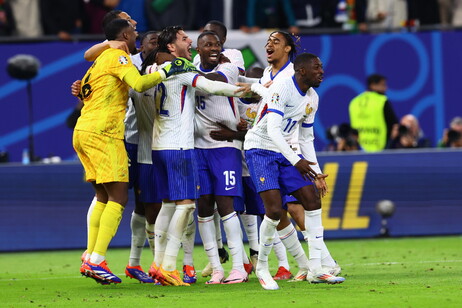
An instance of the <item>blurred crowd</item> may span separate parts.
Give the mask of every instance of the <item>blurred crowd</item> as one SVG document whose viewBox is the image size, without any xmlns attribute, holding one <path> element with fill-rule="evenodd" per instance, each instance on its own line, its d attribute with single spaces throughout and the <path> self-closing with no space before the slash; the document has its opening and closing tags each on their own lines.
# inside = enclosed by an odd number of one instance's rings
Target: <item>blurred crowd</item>
<svg viewBox="0 0 462 308">
<path fill-rule="evenodd" d="M 181 24 L 187 30 L 199 30 L 209 19 L 222 20 L 229 29 L 239 29 L 248 33 L 256 32 L 263 28 L 278 28 L 287 29 L 296 35 L 306 29 L 320 28 L 327 29 L 339 29 L 358 32 L 395 30 L 404 27 L 416 27 L 430 25 L 450 26 L 455 27 L 462 26 L 462 0 L 216 0 L 212 1 L 206 0 L 0 0 L 0 36 L 14 36 L 33 38 L 45 35 L 55 35 L 64 40 L 71 39 L 73 34 L 102 34 L 101 23 L 104 14 L 113 9 L 118 9 L 128 12 L 138 23 L 137 28 L 139 32 L 161 29 L 170 24 Z"/>
<path fill-rule="evenodd" d="M 329 142 L 324 151 L 353 151 L 378 152 L 387 149 L 406 149 L 427 148 L 435 146 L 439 148 L 462 148 L 462 117 L 456 116 L 449 122 L 449 127 L 445 129 L 438 143 L 434 146 L 431 142 L 425 135 L 419 124 L 418 118 L 412 114 L 407 114 L 399 118 L 395 114 L 392 103 L 388 99 L 386 95 L 387 88 L 387 77 L 377 74 L 373 74 L 367 77 L 367 90 L 353 98 L 349 104 L 349 123 L 343 123 L 339 125 L 333 125 L 327 129 L 326 135 Z"/>
</svg>

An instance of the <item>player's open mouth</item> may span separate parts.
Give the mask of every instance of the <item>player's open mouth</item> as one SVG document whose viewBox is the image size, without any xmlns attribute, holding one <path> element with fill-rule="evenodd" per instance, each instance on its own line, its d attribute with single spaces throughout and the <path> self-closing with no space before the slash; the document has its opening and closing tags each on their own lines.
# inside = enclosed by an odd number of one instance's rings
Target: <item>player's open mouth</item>
<svg viewBox="0 0 462 308">
<path fill-rule="evenodd" d="M 210 54 L 209 58 L 212 60 L 216 61 L 217 59 L 218 61 L 218 54 L 214 53 L 212 54 Z"/>
<path fill-rule="evenodd" d="M 274 52 L 274 50 L 270 49 L 266 49 L 266 52 L 268 57 L 272 55 Z"/>
</svg>

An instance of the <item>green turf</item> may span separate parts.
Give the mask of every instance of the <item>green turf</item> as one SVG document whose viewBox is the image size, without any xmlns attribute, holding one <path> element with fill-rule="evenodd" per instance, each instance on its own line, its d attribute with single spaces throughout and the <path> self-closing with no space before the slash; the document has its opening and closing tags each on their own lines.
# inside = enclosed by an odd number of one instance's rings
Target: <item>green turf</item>
<svg viewBox="0 0 462 308">
<path fill-rule="evenodd" d="M 200 277 L 197 283 L 190 287 L 166 287 L 141 284 L 122 275 L 123 283 L 119 285 L 102 286 L 95 283 L 89 278 L 79 277 L 79 259 L 81 251 L 28 252 L 24 253 L 3 253 L 0 257 L 0 307 L 166 307 L 266 307 L 462 307 L 462 237 L 433 237 L 419 238 L 328 241 L 329 248 L 342 267 L 342 274 L 347 280 L 341 285 L 313 285 L 306 282 L 294 283 L 280 282 L 280 291 L 264 291 L 253 273 L 248 284 L 205 286 L 205 278 Z M 117 274 L 122 274 L 128 259 L 128 249 L 110 249 L 108 256 L 109 266 Z M 202 247 L 196 247 L 194 258 L 198 271 L 207 263 Z M 148 270 L 151 259 L 150 252 L 147 248 L 144 253 L 143 267 Z M 295 265 L 289 257 L 293 271 L 297 271 Z M 224 264 L 226 270 L 230 270 L 230 262 Z M 276 263 L 272 263 L 272 271 L 276 272 Z"/>
</svg>

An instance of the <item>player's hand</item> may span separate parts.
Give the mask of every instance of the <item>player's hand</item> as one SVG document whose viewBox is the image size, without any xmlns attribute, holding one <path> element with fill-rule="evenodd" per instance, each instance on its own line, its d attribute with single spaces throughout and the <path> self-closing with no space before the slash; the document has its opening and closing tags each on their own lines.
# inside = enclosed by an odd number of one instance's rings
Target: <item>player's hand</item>
<svg viewBox="0 0 462 308">
<path fill-rule="evenodd" d="M 109 47 L 110 48 L 119 49 L 124 51 L 128 54 L 130 55 L 130 52 L 128 46 L 125 42 L 121 41 L 116 41 L 112 40 L 107 42 Z"/>
<path fill-rule="evenodd" d="M 317 173 L 311 168 L 311 165 L 315 165 L 318 163 L 311 162 L 305 159 L 300 159 L 295 165 L 295 166 L 300 173 L 301 173 L 304 178 L 314 182 L 314 181 L 317 177 Z"/>
<path fill-rule="evenodd" d="M 222 53 L 220 53 L 218 63 L 220 64 L 225 63 L 229 63 L 231 62 L 229 58 L 227 57 Z"/>
<path fill-rule="evenodd" d="M 174 59 L 171 63 L 162 68 L 165 73 L 167 78 L 175 74 L 183 73 L 188 72 L 196 72 L 198 71 L 196 67 L 190 62 L 187 59 L 179 57 Z"/>
<path fill-rule="evenodd" d="M 237 130 L 240 131 L 247 131 L 248 129 L 248 125 L 247 121 L 242 118 L 240 118 L 240 121 L 237 126 Z"/>
<path fill-rule="evenodd" d="M 328 192 L 328 187 L 325 181 L 325 178 L 329 175 L 325 174 L 317 174 L 317 176 L 314 182 L 319 193 L 320 193 L 322 199 Z"/>
<path fill-rule="evenodd" d="M 271 80 L 267 82 L 266 82 L 263 86 L 267 88 L 269 88 L 273 83 L 273 81 Z"/>
<path fill-rule="evenodd" d="M 75 80 L 71 86 L 71 94 L 74 96 L 78 97 L 80 93 L 81 85 L 81 80 L 76 80 L 76 82 Z"/>
<path fill-rule="evenodd" d="M 226 125 L 219 122 L 215 123 L 222 129 L 211 131 L 209 135 L 213 139 L 219 141 L 225 141 L 232 142 L 236 135 L 236 131 L 234 131 L 228 127 Z"/>
<path fill-rule="evenodd" d="M 234 93 L 236 94 L 240 93 L 240 97 L 250 97 L 253 93 L 251 90 L 251 84 L 245 83 L 241 83 L 239 82 L 235 85 L 239 87 Z"/>
</svg>

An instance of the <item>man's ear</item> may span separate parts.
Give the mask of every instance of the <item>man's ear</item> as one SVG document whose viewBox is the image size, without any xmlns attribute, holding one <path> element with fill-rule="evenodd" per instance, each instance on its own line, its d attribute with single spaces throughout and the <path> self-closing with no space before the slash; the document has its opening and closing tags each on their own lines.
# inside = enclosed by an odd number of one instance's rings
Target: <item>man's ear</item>
<svg viewBox="0 0 462 308">
<path fill-rule="evenodd" d="M 167 44 L 167 47 L 171 54 L 172 53 L 176 51 L 176 48 L 174 44 L 170 43 L 171 44 Z"/>
</svg>

